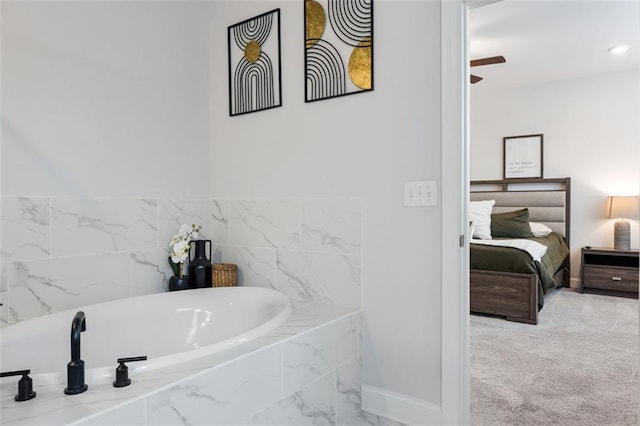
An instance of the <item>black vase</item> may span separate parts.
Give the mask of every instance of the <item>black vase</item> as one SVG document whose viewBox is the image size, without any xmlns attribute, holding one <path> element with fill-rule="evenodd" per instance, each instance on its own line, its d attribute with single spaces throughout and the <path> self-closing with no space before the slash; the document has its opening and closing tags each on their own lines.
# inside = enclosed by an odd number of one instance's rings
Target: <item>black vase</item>
<svg viewBox="0 0 640 426">
<path fill-rule="evenodd" d="M 196 240 L 191 242 L 189 263 L 188 270 L 191 288 L 195 288 L 212 287 L 212 282 L 211 248 L 211 240 Z M 207 244 L 208 246 L 208 257 L 207 254 Z"/>
<path fill-rule="evenodd" d="M 182 275 L 184 276 L 177 277 L 179 276 L 171 276 L 169 282 L 169 291 L 174 291 L 188 289 L 190 285 L 190 282 L 189 277 Z"/>
</svg>

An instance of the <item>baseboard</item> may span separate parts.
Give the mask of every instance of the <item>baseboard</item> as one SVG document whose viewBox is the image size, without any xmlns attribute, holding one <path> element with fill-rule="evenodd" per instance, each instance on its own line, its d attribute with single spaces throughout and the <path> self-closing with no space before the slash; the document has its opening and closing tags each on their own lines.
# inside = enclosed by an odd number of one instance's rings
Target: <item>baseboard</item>
<svg viewBox="0 0 640 426">
<path fill-rule="evenodd" d="M 372 386 L 362 385 L 362 402 L 361 407 L 363 411 L 405 424 L 412 425 L 437 425 L 441 424 L 442 415 L 440 406 L 434 404 L 420 399 Z"/>
</svg>

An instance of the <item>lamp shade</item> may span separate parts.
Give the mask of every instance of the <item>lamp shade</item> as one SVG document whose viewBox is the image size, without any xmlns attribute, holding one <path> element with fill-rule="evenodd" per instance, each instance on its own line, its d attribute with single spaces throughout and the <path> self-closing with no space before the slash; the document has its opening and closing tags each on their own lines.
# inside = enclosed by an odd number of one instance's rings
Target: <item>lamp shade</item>
<svg viewBox="0 0 640 426">
<path fill-rule="evenodd" d="M 613 196 L 609 198 L 607 214 L 607 218 L 614 218 L 637 219 L 640 217 L 640 204 L 638 196 Z"/>
</svg>

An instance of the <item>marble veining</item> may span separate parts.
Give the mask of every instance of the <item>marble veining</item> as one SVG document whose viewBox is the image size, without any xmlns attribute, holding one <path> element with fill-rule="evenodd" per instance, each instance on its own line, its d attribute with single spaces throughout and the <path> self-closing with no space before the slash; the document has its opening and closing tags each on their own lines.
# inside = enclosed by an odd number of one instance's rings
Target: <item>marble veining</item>
<svg viewBox="0 0 640 426">
<path fill-rule="evenodd" d="M 57 284 L 49 277 L 36 275 L 31 273 L 29 268 L 26 264 L 19 262 L 15 262 L 12 264 L 15 280 L 16 282 L 23 283 L 22 286 L 33 298 L 36 303 L 41 314 L 49 314 L 53 312 L 52 306 L 43 300 L 33 288 L 36 285 L 52 288 L 67 296 L 76 296 L 80 293 L 70 291 L 62 286 Z M 14 320 L 26 319 L 18 316 L 16 311 L 16 313 Z"/>
<path fill-rule="evenodd" d="M 227 243 L 229 240 L 229 226 L 230 204 L 229 200 L 212 200 L 212 207 L 211 211 L 212 219 L 212 228 L 211 239 L 218 243 Z"/>
<path fill-rule="evenodd" d="M 239 419 L 245 410 L 259 410 L 276 402 L 280 397 L 278 358 L 272 356 L 273 349 L 250 355 L 248 360 L 242 359 L 222 369 L 216 369 L 185 384 L 173 386 L 168 390 L 150 398 L 151 404 L 149 411 L 149 425 L 175 423 L 170 416 L 177 415 L 177 421 L 185 425 L 200 424 L 223 424 Z"/>
<path fill-rule="evenodd" d="M 302 205 L 302 248 L 306 250 L 324 251 L 348 254 L 361 254 L 361 225 L 362 219 L 360 199 L 304 199 Z"/>
<path fill-rule="evenodd" d="M 0 240 L 0 260 L 7 260 L 28 259 L 46 257 L 50 255 L 50 225 L 49 198 L 1 197 L 2 207 L 0 211 L 1 242 Z"/>
<path fill-rule="evenodd" d="M 337 370 L 337 404 L 336 408 L 337 414 L 338 424 L 347 425 L 357 424 L 358 420 L 353 417 L 360 417 L 361 397 L 362 371 L 361 357 L 356 357 L 341 366 Z"/>
<path fill-rule="evenodd" d="M 362 411 L 358 411 L 347 420 L 343 422 L 342 420 L 337 423 L 340 426 L 409 426 L 409 425 L 391 420 L 374 414 Z"/>
<path fill-rule="evenodd" d="M 335 382 L 335 371 L 320 378 L 303 388 L 295 392 L 275 405 L 249 418 L 245 423 L 251 425 L 295 426 L 302 425 L 327 426 L 336 424 L 336 415 L 334 406 Z"/>
<path fill-rule="evenodd" d="M 182 224 L 195 224 L 201 226 L 200 238 L 210 239 L 217 241 L 226 238 L 226 221 L 221 222 L 216 219 L 216 214 L 224 217 L 224 208 L 223 204 L 217 204 L 210 200 L 159 200 L 159 247 L 167 247 L 171 238 L 178 230 Z"/>
<path fill-rule="evenodd" d="M 52 254 L 56 256 L 96 253 L 105 253 L 157 247 L 157 201 L 149 199 L 80 199 L 54 198 L 52 202 Z"/>
<path fill-rule="evenodd" d="M 358 332 L 359 328 L 354 318 L 350 317 L 329 324 L 312 336 L 298 336 L 283 344 L 284 388 L 285 393 L 291 392 L 328 373 L 359 354 Z"/>
<path fill-rule="evenodd" d="M 308 301 L 317 300 L 315 293 L 306 279 L 295 272 L 292 268 L 288 268 L 285 262 L 281 261 L 279 256 L 277 264 L 277 275 L 278 289 L 289 296 L 291 299 L 301 301 Z"/>
<path fill-rule="evenodd" d="M 9 262 L 7 266 L 8 296 L 11 307 L 9 322 L 23 320 L 79 306 L 126 297 L 130 295 L 129 280 L 129 256 L 125 254 L 114 254 L 110 255 L 77 256 L 52 259 L 17 262 Z M 124 270 L 126 275 L 122 276 Z"/>
<path fill-rule="evenodd" d="M 173 273 L 167 261 L 167 249 L 153 249 L 148 250 L 132 252 L 130 257 L 131 261 L 130 265 L 131 275 L 131 296 L 136 296 L 167 291 L 168 287 L 168 282 Z"/>
<path fill-rule="evenodd" d="M 326 303 L 357 307 L 361 305 L 361 200 L 356 198 L 248 200 L 205 199 L 171 200 L 116 198 L 77 198 L 2 197 L 3 207 L 0 218 L 3 232 L 0 244 L 0 257 L 6 270 L 4 298 L 7 304 L 0 312 L 0 321 L 11 322 L 56 311 L 59 306 L 70 306 L 93 303 L 118 297 L 125 297 L 165 291 L 172 272 L 166 260 L 167 242 L 183 222 L 202 224 L 201 238 L 211 239 L 215 248 L 214 261 L 238 264 L 238 284 L 278 289 L 295 300 Z M 118 283 L 106 284 L 112 280 L 97 280 L 105 289 L 93 288 L 77 282 L 85 275 L 91 276 L 82 259 L 89 256 L 104 256 L 102 260 L 94 259 L 87 262 L 92 265 L 109 265 L 117 268 Z M 128 262 L 115 262 L 108 256 L 117 253 L 128 255 Z M 23 266 L 35 272 L 26 277 L 13 262 L 21 262 Z M 76 275 L 60 272 L 71 268 L 79 268 Z M 51 261 L 39 265 L 36 261 Z"/>
<path fill-rule="evenodd" d="M 277 251 L 277 265 L 276 288 L 295 300 L 313 300 L 347 306 L 352 306 L 356 307 L 361 305 L 361 260 L 360 255 L 348 255 L 318 252 L 295 251 L 282 249 Z"/>
<path fill-rule="evenodd" d="M 238 285 L 244 285 L 264 287 L 275 289 L 276 275 L 275 261 L 276 257 L 276 249 L 265 247 L 256 247 L 225 245 L 217 245 L 216 248 L 220 255 L 220 262 L 231 263 L 238 265 Z"/>
<path fill-rule="evenodd" d="M 231 201 L 230 230 L 230 243 L 242 245 L 279 248 L 283 247 L 298 248 L 300 243 L 300 229 L 301 223 L 300 214 L 300 200 L 256 200 L 252 201 Z"/>
</svg>

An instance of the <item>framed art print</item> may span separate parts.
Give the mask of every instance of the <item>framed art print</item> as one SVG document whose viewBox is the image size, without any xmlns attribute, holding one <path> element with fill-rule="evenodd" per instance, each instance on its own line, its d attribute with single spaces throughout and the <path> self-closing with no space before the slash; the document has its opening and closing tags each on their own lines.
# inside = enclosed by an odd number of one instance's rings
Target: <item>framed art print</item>
<svg viewBox="0 0 640 426">
<path fill-rule="evenodd" d="M 280 9 L 275 9 L 228 27 L 229 92 L 229 115 L 234 116 L 274 108 L 282 105 L 280 50 Z"/>
<path fill-rule="evenodd" d="M 373 0 L 304 0 L 305 24 L 305 103 L 373 90 Z"/>
<path fill-rule="evenodd" d="M 512 136 L 503 138 L 503 170 L 505 179 L 532 178 L 543 178 L 543 134 L 533 134 L 535 135 Z"/>
</svg>

